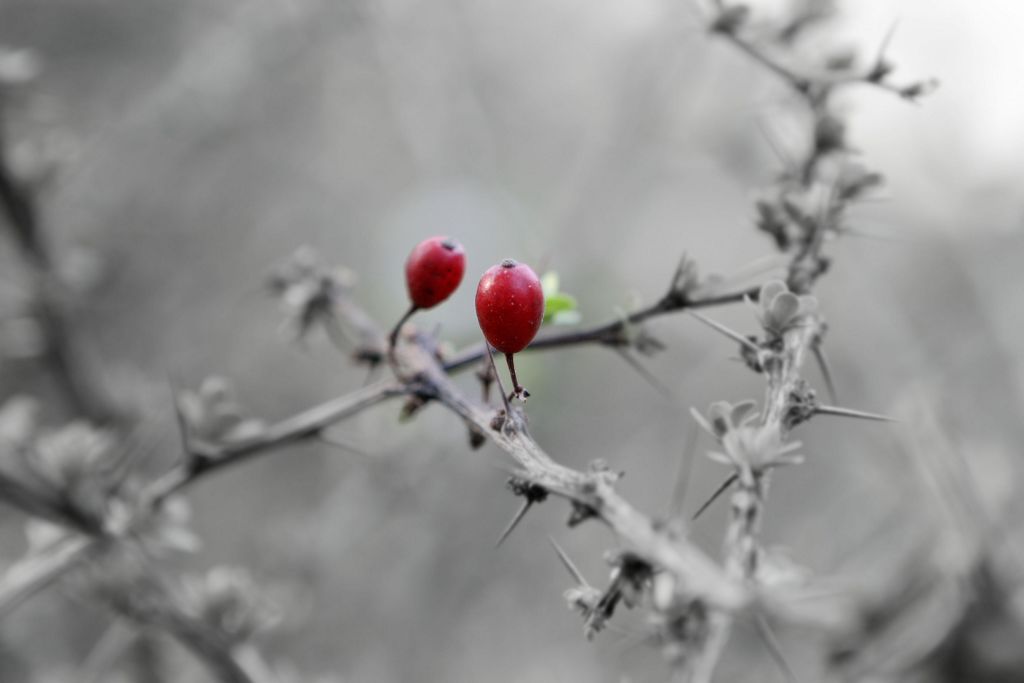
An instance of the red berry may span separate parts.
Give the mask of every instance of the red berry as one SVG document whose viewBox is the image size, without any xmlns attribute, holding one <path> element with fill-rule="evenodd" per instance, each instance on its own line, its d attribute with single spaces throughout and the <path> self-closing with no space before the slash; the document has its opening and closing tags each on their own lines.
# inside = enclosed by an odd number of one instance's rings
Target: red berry
<svg viewBox="0 0 1024 683">
<path fill-rule="evenodd" d="M 431 237 L 418 244 L 409 255 L 405 266 L 406 282 L 409 296 L 415 308 L 424 309 L 432 308 L 446 299 L 456 290 L 462 279 L 465 269 L 465 255 L 462 246 L 451 238 L 441 237 Z"/>
<path fill-rule="evenodd" d="M 540 280 L 530 267 L 508 259 L 486 271 L 479 282 L 475 300 L 476 312 L 480 326 L 487 341 L 500 352 L 509 355 L 519 352 L 533 340 L 542 322 L 545 302 Z"/>
</svg>

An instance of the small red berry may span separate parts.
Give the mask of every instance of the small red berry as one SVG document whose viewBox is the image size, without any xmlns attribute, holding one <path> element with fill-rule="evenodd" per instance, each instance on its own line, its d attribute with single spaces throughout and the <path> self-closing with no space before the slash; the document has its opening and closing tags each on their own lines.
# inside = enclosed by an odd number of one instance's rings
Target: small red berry
<svg viewBox="0 0 1024 683">
<path fill-rule="evenodd" d="M 479 324 L 487 342 L 497 350 L 506 355 L 516 395 L 528 395 L 517 382 L 511 355 L 524 349 L 534 338 L 543 320 L 545 301 L 540 280 L 529 266 L 508 259 L 484 272 L 477 289 L 475 303 Z"/>
<path fill-rule="evenodd" d="M 431 237 L 418 244 L 411 252 L 406 262 L 405 269 L 407 289 L 412 303 L 416 308 L 423 309 L 432 308 L 446 299 L 458 288 L 465 271 L 465 255 L 462 246 L 453 239 L 445 237 Z"/>
<path fill-rule="evenodd" d="M 389 336 L 390 350 L 393 352 L 401 326 L 418 310 L 432 308 L 445 300 L 459 287 L 465 270 L 465 254 L 461 245 L 453 239 L 446 237 L 431 237 L 421 242 L 412 250 L 405 264 L 406 283 L 411 303 L 410 308 L 397 323 Z"/>
</svg>

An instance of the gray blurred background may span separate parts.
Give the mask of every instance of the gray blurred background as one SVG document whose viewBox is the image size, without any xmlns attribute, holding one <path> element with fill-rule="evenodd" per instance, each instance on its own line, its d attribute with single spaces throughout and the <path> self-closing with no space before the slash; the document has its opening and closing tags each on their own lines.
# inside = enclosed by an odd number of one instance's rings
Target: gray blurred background
<svg viewBox="0 0 1024 683">
<path fill-rule="evenodd" d="M 140 396 L 172 433 L 173 414 L 167 380 L 190 387 L 214 372 L 231 378 L 247 410 L 276 419 L 361 385 L 365 374 L 315 334 L 305 346 L 289 344 L 262 281 L 271 266 L 303 243 L 359 272 L 358 300 L 386 326 L 407 307 L 401 267 L 412 244 L 433 233 L 457 236 L 468 252 L 466 282 L 447 304 L 418 318 L 458 346 L 479 340 L 471 299 L 479 272 L 508 256 L 556 270 L 590 324 L 660 297 L 683 250 L 707 272 L 731 273 L 773 249 L 753 227 L 751 201 L 779 167 L 768 136 L 799 149 L 804 133 L 798 109 L 777 80 L 705 33 L 692 3 L 667 0 L 560 1 L 96 0 L 1 0 L 0 43 L 38 50 L 46 70 L 14 125 L 24 137 L 57 136 L 67 158 L 46 196 L 46 220 L 61 253 L 100 259 L 102 274 L 79 315 L 84 337 L 122 398 Z M 287 620 L 261 643 L 271 659 L 286 658 L 302 671 L 349 681 L 656 681 L 666 676 L 659 654 L 612 631 L 589 643 L 560 595 L 570 582 L 546 542 L 552 533 L 596 583 L 608 576 L 602 555 L 616 540 L 597 524 L 566 531 L 562 503 L 541 505 L 499 551 L 492 544 L 519 502 L 505 491 L 497 448 L 468 451 L 462 424 L 435 406 L 407 425 L 397 423 L 398 404 L 385 404 L 336 429 L 369 458 L 317 445 L 294 447 L 205 481 L 189 493 L 203 549 L 180 566 L 242 565 L 289 592 Z M 855 146 L 889 181 L 882 200 L 858 208 L 853 223 L 863 232 L 828 247 L 836 261 L 817 291 L 830 326 L 828 345 L 843 405 L 889 414 L 925 402 L 965 458 L 985 504 L 1016 527 L 1022 441 L 1024 197 L 1023 5 L 1015 0 L 857 0 L 810 49 L 849 45 L 871 55 L 894 20 L 900 21 L 890 52 L 900 78 L 938 77 L 942 88 L 916 106 L 864 87 L 843 98 Z M 667 400 L 609 350 L 590 347 L 521 357 L 533 435 L 555 458 L 579 468 L 597 456 L 626 471 L 622 492 L 647 513 L 666 513 L 692 423 L 687 410 L 721 399 L 761 398 L 763 381 L 731 358 L 735 350 L 694 320 L 677 315 L 651 324 L 669 350 L 643 362 L 672 393 Z M 808 463 L 775 476 L 763 537 L 818 574 L 853 572 L 865 586 L 899 560 L 891 553 L 930 537 L 931 514 L 899 427 L 823 418 L 800 429 Z M 70 680 L 110 616 L 57 592 L 30 602 L 0 626 L 4 655 L 0 681 Z M 722 665 L 721 680 L 781 680 L 751 629 L 741 625 Z M 0 366 L 0 393 L 46 393 L 31 362 L 10 358 Z M 810 681 L 819 670 L 813 634 L 783 629 L 781 646 Z M 723 469 L 699 455 L 684 506 L 691 513 L 722 480 Z M 693 537 L 717 554 L 728 505 L 719 504 L 693 526 Z M 5 513 L 0 559 L 10 561 L 22 551 L 21 520 Z M 754 332 L 756 321 L 744 306 L 712 312 L 739 331 Z M 617 623 L 638 630 L 640 616 L 627 614 Z M 769 16 L 786 3 L 753 3 Z M 16 279 L 7 241 L 2 267 Z"/>
</svg>

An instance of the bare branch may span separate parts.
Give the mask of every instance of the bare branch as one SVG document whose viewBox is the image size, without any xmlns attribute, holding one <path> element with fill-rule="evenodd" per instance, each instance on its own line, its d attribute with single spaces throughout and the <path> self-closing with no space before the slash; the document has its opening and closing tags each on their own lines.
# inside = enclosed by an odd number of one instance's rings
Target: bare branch
<svg viewBox="0 0 1024 683">
<path fill-rule="evenodd" d="M 112 607 L 120 614 L 142 624 L 157 628 L 171 636 L 200 661 L 223 683 L 256 683 L 236 656 L 233 645 L 219 630 L 191 615 L 178 606 L 176 599 L 168 594 L 155 577 L 150 577 L 144 585 L 145 600 L 141 599 L 140 591 L 107 591 L 105 595 Z"/>
<path fill-rule="evenodd" d="M 78 563 L 100 549 L 101 543 L 84 536 L 74 536 L 59 540 L 51 546 L 28 556 L 9 568 L 0 579 L 0 618 L 5 616 L 27 599 L 50 585 Z"/>
<path fill-rule="evenodd" d="M 325 428 L 391 398 L 407 394 L 407 389 L 399 382 L 388 378 L 323 403 L 269 426 L 259 434 L 249 439 L 219 444 L 206 443 L 192 440 L 190 447 L 198 457 L 186 461 L 157 480 L 146 491 L 144 497 L 150 505 L 156 504 L 168 496 L 209 474 L 283 446 L 311 438 L 318 438 Z"/>
<path fill-rule="evenodd" d="M 756 298 L 760 287 L 753 287 L 740 291 L 682 301 L 667 296 L 656 303 L 617 320 L 592 327 L 548 333 L 540 336 L 527 347 L 526 351 L 545 350 L 592 344 L 614 347 L 629 346 L 628 328 L 660 316 L 687 310 L 716 306 L 740 302 L 747 298 Z M 484 348 L 481 344 L 466 349 L 444 362 L 443 367 L 449 373 L 458 372 L 484 358 Z"/>
<path fill-rule="evenodd" d="M 32 187 L 22 182 L 11 167 L 4 103 L 0 101 L 0 211 L 31 270 L 34 312 L 45 334 L 46 359 L 72 410 L 97 422 L 108 422 L 121 418 L 120 412 L 97 378 L 83 351 L 80 340 L 73 327 L 61 284 L 55 274 L 53 259 L 41 222 L 36 198 Z"/>
</svg>

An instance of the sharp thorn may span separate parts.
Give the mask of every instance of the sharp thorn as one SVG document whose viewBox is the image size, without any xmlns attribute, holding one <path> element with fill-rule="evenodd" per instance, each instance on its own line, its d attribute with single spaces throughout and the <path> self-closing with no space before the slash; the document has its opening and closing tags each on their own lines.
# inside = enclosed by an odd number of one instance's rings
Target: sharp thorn
<svg viewBox="0 0 1024 683">
<path fill-rule="evenodd" d="M 763 615 L 755 615 L 755 626 L 770 655 L 778 666 L 784 677 L 790 683 L 796 683 L 796 676 L 783 655 L 781 648 L 769 624 Z"/>
<path fill-rule="evenodd" d="M 878 63 L 884 62 L 885 54 L 887 52 L 892 40 L 899 25 L 899 20 L 895 19 L 892 23 L 887 31 L 880 44 L 876 61 Z"/>
<path fill-rule="evenodd" d="M 686 313 L 702 322 L 742 345 L 750 349 L 755 352 L 759 352 L 760 348 L 754 343 L 744 336 L 720 323 L 709 318 L 693 310 L 688 309 Z"/>
<path fill-rule="evenodd" d="M 682 454 L 682 458 L 672 495 L 669 513 L 673 518 L 681 515 L 695 459 L 695 450 L 700 431 L 695 425 L 691 425 Z"/>
<path fill-rule="evenodd" d="M 620 348 L 615 348 L 615 350 L 623 359 L 630 366 L 651 386 L 660 394 L 665 398 L 671 400 L 673 397 L 671 391 L 663 384 L 645 367 L 634 356 L 624 349 Z"/>
<path fill-rule="evenodd" d="M 495 549 L 499 548 L 512 532 L 530 509 L 533 504 L 532 500 L 526 500 L 510 521 L 498 539 L 494 547 Z"/>
<path fill-rule="evenodd" d="M 363 457 L 370 457 L 367 453 L 349 443 L 329 435 L 323 430 L 317 432 L 317 439 L 325 444 L 354 454 Z"/>
<path fill-rule="evenodd" d="M 812 350 L 824 380 L 830 401 L 834 404 L 838 403 L 838 396 L 830 366 L 824 350 L 819 339 L 819 342 L 812 345 Z"/>
<path fill-rule="evenodd" d="M 814 410 L 815 414 L 820 414 L 829 415 L 874 421 L 889 422 L 898 422 L 899 420 L 895 418 L 879 414 L 872 413 L 841 407 L 820 405 Z"/>
<path fill-rule="evenodd" d="M 727 489 L 738 480 L 738 473 L 734 473 L 729 476 L 700 508 L 696 511 L 691 520 L 696 521 Z"/>
<path fill-rule="evenodd" d="M 553 537 L 549 536 L 549 541 L 558 555 L 561 562 L 566 569 L 577 583 L 582 586 L 590 586 L 580 571 L 571 560 L 563 549 L 558 544 Z"/>
</svg>

